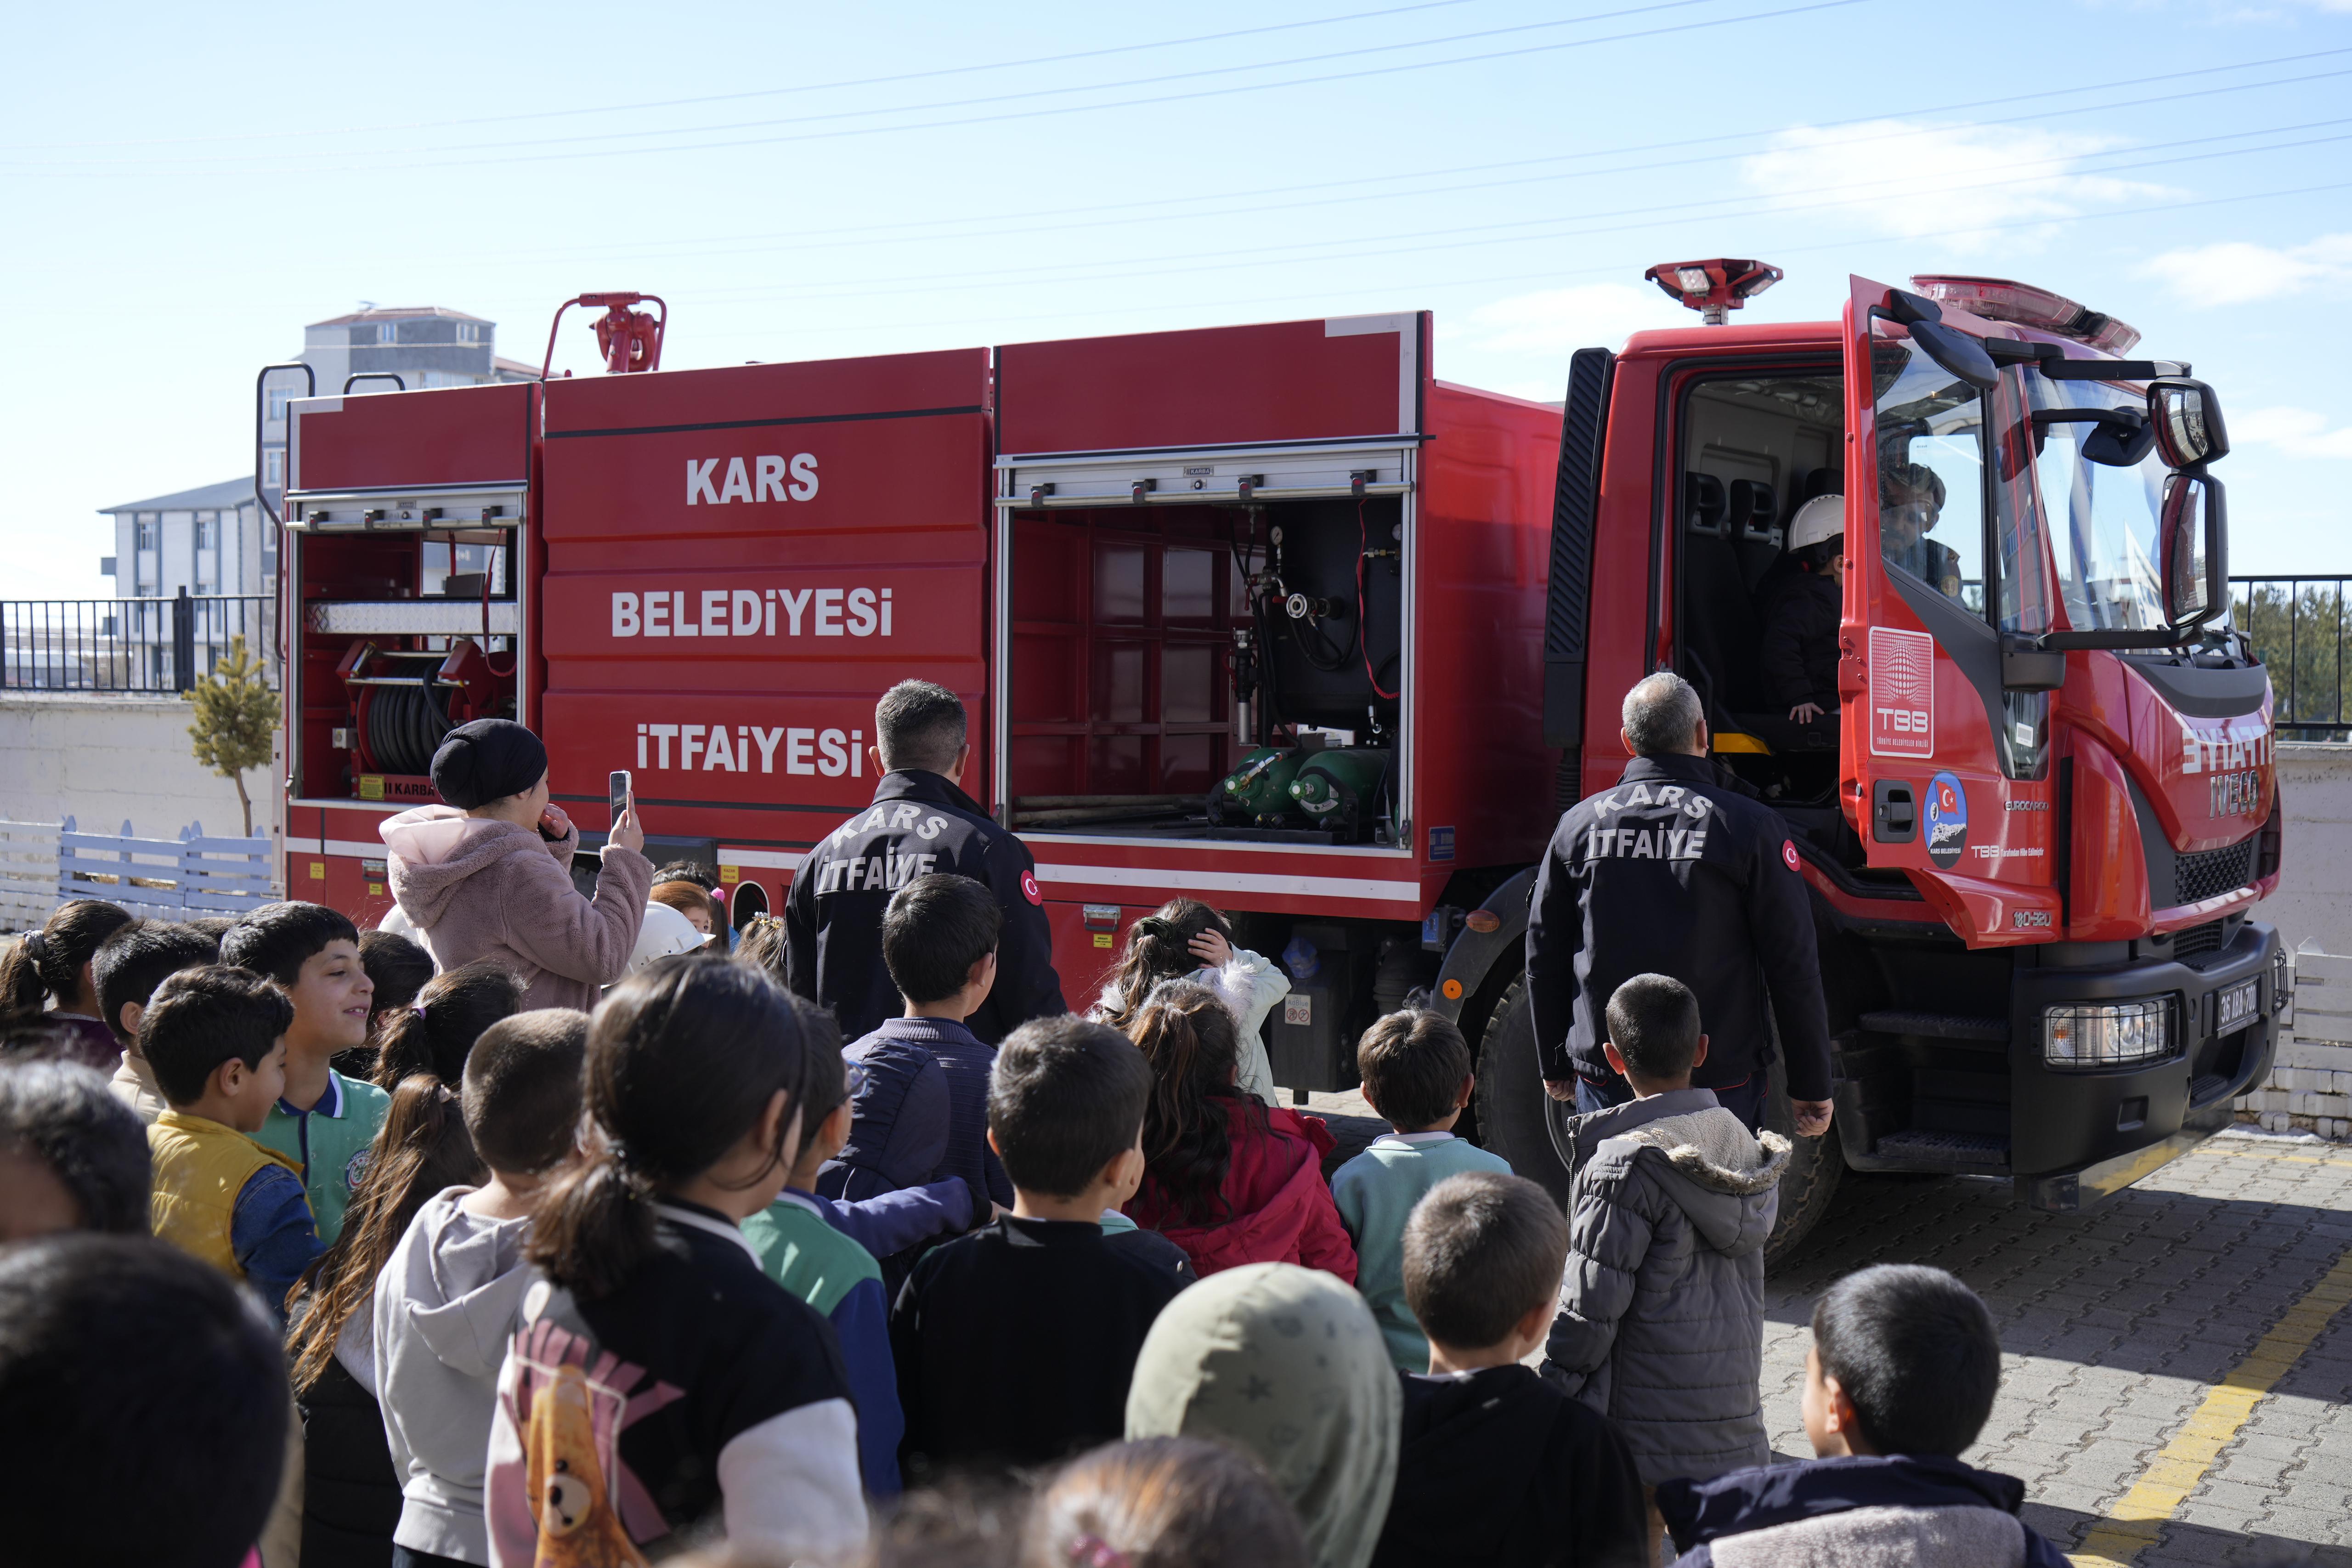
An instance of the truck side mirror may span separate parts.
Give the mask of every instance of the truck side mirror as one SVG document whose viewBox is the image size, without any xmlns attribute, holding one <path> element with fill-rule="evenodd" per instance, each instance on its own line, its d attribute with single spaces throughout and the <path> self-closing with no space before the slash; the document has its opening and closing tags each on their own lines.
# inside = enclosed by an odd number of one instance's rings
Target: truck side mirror
<svg viewBox="0 0 2352 1568">
<path fill-rule="evenodd" d="M 2166 464 L 2176 470 L 2190 468 L 2226 455 L 2230 447 L 2217 396 L 2209 384 L 2186 377 L 2163 377 L 2150 383 L 2147 396 L 2149 420 Z"/>
<path fill-rule="evenodd" d="M 2167 481 L 2160 511 L 2161 570 L 2167 616 L 2174 632 L 2184 632 L 2214 618 L 2226 600 L 2226 515 L 2224 491 L 2219 482 L 2202 475 L 2175 473 Z"/>
<path fill-rule="evenodd" d="M 1890 290 L 1885 314 L 1906 326 L 1913 341 L 1939 368 L 1980 391 L 1990 391 L 1998 384 L 1999 372 L 1986 348 L 1978 339 L 1943 324 L 1941 306 L 1924 296 L 1900 289 Z"/>
</svg>

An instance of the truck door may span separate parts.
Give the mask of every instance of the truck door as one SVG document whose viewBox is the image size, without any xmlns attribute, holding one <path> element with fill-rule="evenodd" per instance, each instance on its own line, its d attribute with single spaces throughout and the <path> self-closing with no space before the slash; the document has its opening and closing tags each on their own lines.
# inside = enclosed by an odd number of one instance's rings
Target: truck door
<svg viewBox="0 0 2352 1568">
<path fill-rule="evenodd" d="M 1973 946 L 2048 939 L 2059 915 L 2049 747 L 2049 690 L 2004 690 L 2002 635 L 2048 629 L 2051 575 L 2031 495 L 2032 453 L 2017 370 L 1992 377 L 1976 341 L 2007 331 L 1947 306 L 1939 322 L 1915 330 L 1896 318 L 1914 311 L 1885 285 L 1854 278 L 1844 321 L 1848 444 L 1845 508 L 1848 573 L 1840 650 L 1842 805 L 1871 866 L 1904 871 L 1938 916 Z M 1930 348 L 1977 374 L 1974 381 L 1942 363 Z"/>
</svg>

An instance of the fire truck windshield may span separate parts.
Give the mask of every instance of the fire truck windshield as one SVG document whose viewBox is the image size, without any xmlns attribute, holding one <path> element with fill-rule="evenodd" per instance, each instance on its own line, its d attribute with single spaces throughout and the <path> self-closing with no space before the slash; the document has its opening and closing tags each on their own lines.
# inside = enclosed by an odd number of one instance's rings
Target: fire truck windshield
<svg viewBox="0 0 2352 1568">
<path fill-rule="evenodd" d="M 2084 444 L 2100 426 L 2090 423 L 2053 423 L 2037 427 L 2041 445 L 2034 464 L 2038 499 L 2055 562 L 2068 625 L 2073 630 L 2160 628 L 2167 623 L 2159 567 L 2159 509 L 2167 468 L 2153 450 L 2136 466 L 2122 468 L 2084 460 Z M 2037 374 L 2023 377 L 2033 408 L 2145 408 L 2144 396 L 2106 383 L 2053 382 Z"/>
</svg>

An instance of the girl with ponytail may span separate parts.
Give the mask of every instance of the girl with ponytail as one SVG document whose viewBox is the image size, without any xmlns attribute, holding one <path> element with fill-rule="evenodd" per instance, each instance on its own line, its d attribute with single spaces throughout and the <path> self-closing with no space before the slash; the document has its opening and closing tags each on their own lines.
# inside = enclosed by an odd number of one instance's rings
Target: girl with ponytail
<svg viewBox="0 0 2352 1568">
<path fill-rule="evenodd" d="M 99 946 L 115 931 L 134 922 L 131 915 L 113 904 L 93 900 L 75 900 L 59 906 L 39 931 L 22 936 L 0 961 L 0 1025 L 45 1021 L 62 1026 L 68 1037 L 65 1057 L 110 1075 L 121 1058 L 121 1044 L 102 1019 L 90 963 Z M 54 1010 L 44 1015 L 44 1006 L 54 1001 Z"/>
<path fill-rule="evenodd" d="M 550 1184 L 534 1209 L 526 1256 L 543 1278 L 525 1294 L 521 1321 L 507 1345 L 489 1442 L 486 1512 L 493 1565 L 537 1562 L 543 1528 L 578 1562 L 641 1563 L 646 1546 L 717 1522 L 732 1543 L 781 1557 L 831 1557 L 862 1542 L 866 1528 L 853 1408 L 839 1353 L 821 1316 L 765 1276 L 740 1226 L 776 1199 L 798 1152 L 810 1042 L 789 995 L 767 974 L 713 953 L 657 959 L 612 988 L 593 1016 L 585 1052 L 583 1148 L 575 1164 Z"/>
<path fill-rule="evenodd" d="M 525 988 L 518 975 L 490 961 L 483 960 L 454 969 L 427 982 L 406 1005 L 389 1009 L 378 1016 L 369 1042 L 376 1053 L 373 1081 L 388 1091 L 414 1074 L 426 1074 L 453 1088 L 461 1082 L 467 1058 L 478 1037 L 492 1025 L 520 1011 Z"/>
<path fill-rule="evenodd" d="M 1147 995 L 1129 1033 L 1152 1068 L 1155 1082 L 1142 1127 L 1147 1174 L 1125 1212 L 1141 1226 L 1160 1231 L 1184 1250 L 1202 1277 L 1246 1263 L 1286 1262 L 1320 1268 L 1353 1284 L 1358 1260 L 1320 1167 L 1337 1142 L 1321 1121 L 1285 1107 L 1262 1105 L 1238 1087 L 1239 1038 L 1231 1011 L 1209 987 L 1181 980 L 1163 982 Z"/>
<path fill-rule="evenodd" d="M 1231 923 L 1218 910 L 1198 900 L 1179 898 L 1130 926 L 1125 946 L 1089 1016 L 1129 1033 L 1153 987 L 1173 979 L 1189 979 L 1214 992 L 1235 1018 L 1240 1049 L 1238 1082 L 1243 1090 L 1271 1107 L 1281 1103 L 1261 1031 L 1271 1007 L 1291 989 L 1289 976 L 1264 956 L 1234 944 Z"/>
</svg>

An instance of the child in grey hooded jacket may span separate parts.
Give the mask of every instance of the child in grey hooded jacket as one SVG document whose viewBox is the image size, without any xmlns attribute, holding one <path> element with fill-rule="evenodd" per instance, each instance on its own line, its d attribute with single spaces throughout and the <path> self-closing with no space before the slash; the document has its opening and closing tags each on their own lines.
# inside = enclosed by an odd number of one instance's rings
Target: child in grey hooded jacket
<svg viewBox="0 0 2352 1568">
<path fill-rule="evenodd" d="M 1676 980 L 1646 973 L 1624 982 L 1609 1003 L 1607 1058 L 1639 1097 L 1627 1104 L 1578 1118 L 1570 1124 L 1575 1169 L 1570 1205 L 1570 1250 L 1543 1371 L 1564 1390 L 1614 1420 L 1632 1448 L 1645 1488 L 1676 1476 L 1702 1479 L 1769 1461 L 1770 1454 L 1760 1402 L 1763 1248 L 1777 1216 L 1777 1183 L 1790 1153 L 1788 1141 L 1769 1131 L 1755 1136 L 1706 1089 L 1690 1088 L 1690 1073 L 1706 1054 L 1696 997 Z"/>
<path fill-rule="evenodd" d="M 491 1562 L 483 1508 L 487 1453 L 500 1368 L 534 1273 L 523 1261 L 530 1204 L 545 1180 L 571 1154 L 580 1113 L 587 1016 L 571 1009 L 544 1009 L 510 1016 L 482 1033 L 466 1061 L 462 1100 L 464 1119 L 492 1180 L 481 1188 L 450 1188 L 427 1202 L 393 1253 L 376 1282 L 373 1316 L 374 1355 L 390 1453 L 404 1496 L 393 1542 L 411 1552 L 484 1566 Z"/>
</svg>

